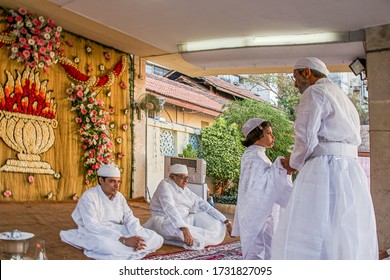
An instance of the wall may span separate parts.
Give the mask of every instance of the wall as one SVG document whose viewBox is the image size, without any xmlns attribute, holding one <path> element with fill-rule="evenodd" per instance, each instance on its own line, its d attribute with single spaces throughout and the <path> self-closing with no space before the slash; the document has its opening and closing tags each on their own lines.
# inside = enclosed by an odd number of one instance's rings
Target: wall
<svg viewBox="0 0 390 280">
<path fill-rule="evenodd" d="M 158 120 L 149 118 L 148 121 L 147 161 L 147 172 L 148 176 L 147 179 L 149 194 L 151 198 L 161 180 L 164 179 L 164 157 L 161 153 L 160 148 L 160 133 L 162 129 L 169 130 L 173 131 L 175 136 L 175 148 L 174 146 L 175 153 L 174 157 L 181 153 L 182 153 L 184 147 L 188 144 L 189 140 L 189 134 L 199 134 L 201 130 L 190 127 L 166 122 L 162 122 Z"/>
<path fill-rule="evenodd" d="M 390 25 L 384 25 L 382 26 L 371 27 L 366 29 L 367 74 L 368 78 L 369 104 L 370 131 L 371 189 L 376 215 L 379 244 L 379 248 L 385 250 L 390 248 L 390 150 L 390 110 L 389 106 L 390 100 L 390 81 L 389 77 L 390 69 Z"/>
<path fill-rule="evenodd" d="M 18 201 L 51 199 L 56 200 L 71 200 L 75 194 L 79 197 L 84 191 L 94 184 L 95 182 L 85 183 L 86 170 L 83 165 L 86 160 L 82 159 L 84 152 L 80 134 L 80 124 L 76 122 L 76 112 L 71 110 L 71 103 L 68 99 L 68 94 L 66 90 L 70 87 L 71 81 L 78 83 L 73 77 L 78 77 L 82 74 L 92 77 L 107 77 L 103 87 L 96 87 L 97 99 L 102 99 L 105 108 L 113 107 L 109 122 L 112 126 L 110 138 L 113 143 L 111 156 L 119 167 L 123 169 L 122 178 L 125 183 L 121 190 L 126 195 L 130 191 L 131 157 L 131 140 L 130 129 L 125 129 L 123 125 L 130 127 L 131 120 L 129 112 L 125 113 L 125 109 L 130 109 L 130 83 L 129 64 L 124 66 L 120 74 L 116 75 L 112 70 L 123 59 L 130 61 L 128 55 L 62 30 L 61 40 L 64 57 L 69 59 L 68 72 L 58 63 L 49 68 L 46 74 L 43 70 L 33 70 L 27 80 L 40 82 L 41 90 L 45 93 L 48 100 L 52 99 L 57 106 L 55 119 L 58 124 L 53 130 L 52 135 L 48 132 L 42 133 L 50 136 L 54 144 L 38 155 L 37 161 L 28 161 L 29 165 L 24 171 L 16 171 L 4 170 L 0 171 L 0 200 L 9 200 Z M 27 146 L 34 146 L 35 142 L 39 142 L 42 134 L 36 132 L 45 127 L 41 124 L 34 130 L 27 132 L 26 125 L 32 126 L 31 120 L 24 121 L 25 127 L 20 121 L 17 130 L 8 131 L 12 125 L 4 112 L 0 112 L 1 125 L 0 132 L 0 167 L 8 166 L 8 162 L 21 161 L 17 157 L 18 153 L 13 145 L 8 144 L 4 141 L 6 133 L 12 137 L 14 142 L 28 140 Z M 17 73 L 27 73 L 23 64 L 9 58 L 10 52 L 7 44 L 0 48 L 0 83 L 4 89 L 9 87 L 9 81 L 18 81 Z M 36 172 L 38 165 L 49 166 L 51 174 Z M 3 195 L 6 190 L 12 191 L 12 195 L 9 199 Z M 0 30 L 4 30 L 8 27 L 1 22 Z M 5 71 L 9 71 L 12 77 L 6 75 Z M 117 157 L 118 153 L 122 153 L 122 158 Z M 91 52 L 87 52 L 86 46 L 90 48 Z M 43 85 L 47 79 L 47 86 Z M 89 65 L 90 71 L 86 70 Z"/>
<path fill-rule="evenodd" d="M 200 128 L 202 127 L 201 122 L 208 122 L 210 125 L 214 123 L 216 117 L 205 114 L 180 107 L 168 104 L 164 106 L 164 109 L 161 115 L 167 122 L 182 124 L 193 127 Z"/>
</svg>

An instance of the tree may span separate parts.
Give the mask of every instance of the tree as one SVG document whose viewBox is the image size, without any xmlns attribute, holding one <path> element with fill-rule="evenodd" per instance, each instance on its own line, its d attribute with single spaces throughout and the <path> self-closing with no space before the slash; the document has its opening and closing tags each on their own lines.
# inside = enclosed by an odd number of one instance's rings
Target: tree
<svg viewBox="0 0 390 280">
<path fill-rule="evenodd" d="M 278 100 L 277 106 L 287 113 L 288 117 L 291 121 L 295 121 L 295 113 L 298 102 L 299 104 L 300 95 L 299 90 L 295 87 L 290 74 L 282 73 L 276 73 L 272 74 L 250 75 L 245 81 L 259 87 L 263 90 L 270 91 L 275 94 Z"/>
<path fill-rule="evenodd" d="M 348 95 L 350 99 L 355 106 L 358 112 L 360 120 L 360 124 L 364 125 L 368 125 L 369 123 L 369 116 L 367 108 L 368 101 L 366 97 L 364 97 L 362 101 L 360 98 L 360 91 L 358 90 L 359 91 L 354 91 Z"/>
<path fill-rule="evenodd" d="M 225 105 L 226 110 L 220 115 L 220 118 L 224 118 L 228 124 L 236 124 L 240 131 L 241 136 L 243 140 L 243 136 L 240 128 L 248 119 L 257 117 L 271 122 L 275 139 L 275 146 L 271 149 L 267 149 L 267 154 L 272 161 L 276 159 L 277 156 L 282 155 L 288 155 L 291 148 L 294 142 L 293 137 L 294 132 L 292 125 L 287 116 L 284 112 L 271 107 L 268 103 L 259 103 L 258 101 L 251 99 L 241 101 L 235 101 L 229 104 Z"/>
<path fill-rule="evenodd" d="M 216 190 L 220 188 L 222 193 L 229 192 L 229 189 L 234 188 L 238 183 L 240 172 L 240 159 L 245 149 L 241 144 L 242 135 L 239 131 L 236 124 L 228 124 L 224 118 L 217 118 L 216 122 L 212 125 L 202 129 L 201 146 L 201 157 L 207 162 L 207 175 L 214 178 L 214 187 Z"/>
</svg>

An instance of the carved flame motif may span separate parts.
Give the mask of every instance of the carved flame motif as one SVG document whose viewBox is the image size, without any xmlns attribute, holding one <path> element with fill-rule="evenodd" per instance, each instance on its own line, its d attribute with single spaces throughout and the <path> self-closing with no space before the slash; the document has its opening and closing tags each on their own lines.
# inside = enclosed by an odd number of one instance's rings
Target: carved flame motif
<svg viewBox="0 0 390 280">
<path fill-rule="evenodd" d="M 40 73 L 27 67 L 22 73 L 16 71 L 17 75 L 16 82 L 10 72 L 6 70 L 7 81 L 4 88 L 0 83 L 0 110 L 40 116 L 47 118 L 54 119 L 56 115 L 56 108 L 57 104 L 54 104 L 54 99 L 50 97 L 52 91 L 47 90 L 47 80 L 40 82 Z"/>
<path fill-rule="evenodd" d="M 54 104 L 54 98 L 50 98 L 51 91 L 46 89 L 47 80 L 41 82 L 39 76 L 39 72 L 35 72 L 28 67 L 21 73 L 17 72 L 17 76 L 16 81 L 9 71 L 5 71 L 7 76 L 7 81 L 4 88 L 0 83 L 0 136 L 9 147 L 18 152 L 17 159 L 8 159 L 4 165 L 0 169 L 1 171 L 46 174 L 54 174 L 55 172 L 49 163 L 42 161 L 40 154 L 49 150 L 55 142 L 55 137 L 53 128 L 56 128 L 58 124 L 55 119 L 56 113 L 56 104 Z"/>
</svg>

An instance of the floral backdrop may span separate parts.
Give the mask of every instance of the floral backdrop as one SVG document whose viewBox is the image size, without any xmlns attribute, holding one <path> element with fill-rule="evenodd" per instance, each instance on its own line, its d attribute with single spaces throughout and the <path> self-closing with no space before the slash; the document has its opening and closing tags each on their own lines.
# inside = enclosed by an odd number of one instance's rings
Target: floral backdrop
<svg viewBox="0 0 390 280">
<path fill-rule="evenodd" d="M 17 113 L 18 118 L 30 117 L 39 104 L 34 102 L 44 90 L 40 103 L 40 111 L 52 109 L 52 117 L 56 122 L 56 126 L 53 130 L 52 146 L 38 155 L 35 150 L 31 149 L 32 161 L 42 160 L 37 165 L 49 164 L 53 172 L 36 172 L 39 168 L 11 168 L 14 161 L 23 161 L 26 151 L 17 152 L 12 144 L 8 145 L 0 140 L 0 166 L 8 165 L 4 170 L 0 170 L 0 180 L 1 200 L 77 200 L 84 191 L 96 183 L 96 171 L 102 164 L 115 163 L 121 168 L 123 182 L 131 182 L 132 165 L 130 127 L 132 126 L 131 113 L 131 86 L 134 81 L 129 70 L 133 68 L 133 61 L 131 56 L 108 47 L 67 32 L 49 18 L 32 14 L 22 8 L 17 10 L 2 10 L 0 28 L 0 82 L 2 86 L 0 92 L 0 125 L 7 118 L 2 116 L 12 111 Z M 8 130 L 7 139 L 17 142 L 26 139 L 33 143 L 42 138 L 38 134 L 41 125 L 35 125 L 35 130 L 29 135 Z M 124 183 L 121 190 L 127 197 L 131 196 L 131 185 Z M 13 80 L 15 85 L 20 81 L 20 86 L 11 86 Z M 36 113 L 36 118 L 47 118 Z"/>
</svg>

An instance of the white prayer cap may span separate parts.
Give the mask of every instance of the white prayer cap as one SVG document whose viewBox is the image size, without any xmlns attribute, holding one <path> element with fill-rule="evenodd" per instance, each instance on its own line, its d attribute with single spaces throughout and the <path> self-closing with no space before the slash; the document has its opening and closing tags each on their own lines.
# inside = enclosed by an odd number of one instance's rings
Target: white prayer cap
<svg viewBox="0 0 390 280">
<path fill-rule="evenodd" d="M 112 164 L 106 164 L 108 165 L 103 165 L 98 169 L 97 174 L 98 176 L 103 177 L 121 177 L 120 171 L 118 167 L 116 165 Z"/>
<path fill-rule="evenodd" d="M 307 68 L 318 71 L 328 76 L 329 72 L 324 62 L 323 62 L 319 59 L 315 57 L 307 57 L 303 58 L 299 58 L 294 67 L 294 71 L 296 69 L 302 69 Z"/>
<path fill-rule="evenodd" d="M 175 164 L 171 166 L 170 167 L 170 173 L 177 174 L 188 174 L 188 170 L 186 165 L 179 164 Z"/>
<path fill-rule="evenodd" d="M 247 137 L 247 136 L 251 131 L 257 127 L 260 127 L 258 128 L 262 129 L 261 124 L 262 123 L 265 121 L 259 118 L 252 118 L 245 122 L 242 128 L 242 131 L 245 137 Z"/>
</svg>

